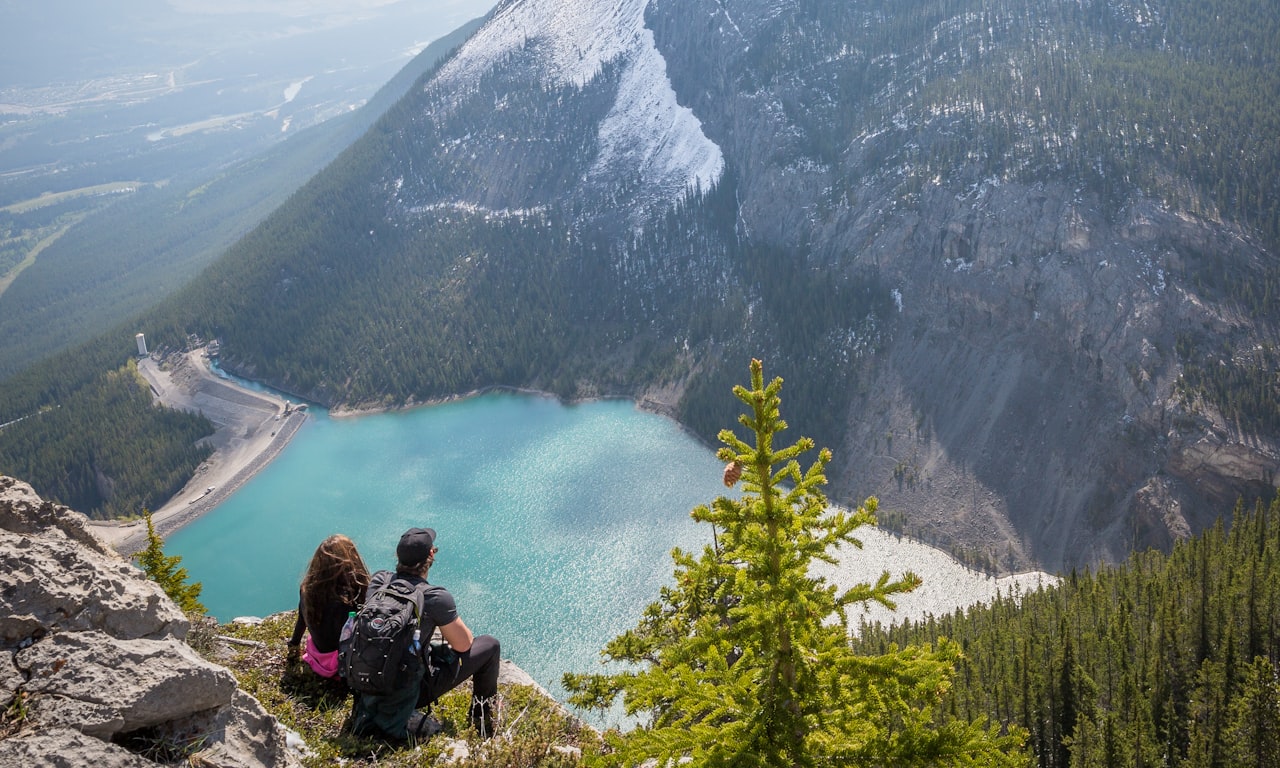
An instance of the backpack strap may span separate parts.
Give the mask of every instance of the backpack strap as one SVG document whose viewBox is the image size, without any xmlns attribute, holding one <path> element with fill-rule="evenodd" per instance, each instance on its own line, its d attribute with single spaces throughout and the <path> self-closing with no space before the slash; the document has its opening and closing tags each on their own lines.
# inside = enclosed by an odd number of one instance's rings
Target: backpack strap
<svg viewBox="0 0 1280 768">
<path fill-rule="evenodd" d="M 395 576 L 395 572 L 387 570 L 380 570 L 371 575 L 370 583 L 367 589 L 369 595 L 386 586 Z"/>
</svg>

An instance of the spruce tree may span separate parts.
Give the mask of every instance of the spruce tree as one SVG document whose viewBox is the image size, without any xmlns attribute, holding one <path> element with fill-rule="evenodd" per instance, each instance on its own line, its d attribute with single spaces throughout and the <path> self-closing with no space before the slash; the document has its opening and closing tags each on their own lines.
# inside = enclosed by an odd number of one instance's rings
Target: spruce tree
<svg viewBox="0 0 1280 768">
<path fill-rule="evenodd" d="M 158 583 L 169 597 L 186 613 L 204 614 L 207 609 L 197 600 L 203 588 L 201 582 L 187 583 L 188 573 L 186 569 L 179 566 L 182 557 L 164 555 L 163 542 L 155 530 L 151 514 L 148 510 L 143 510 L 147 526 L 148 544 L 147 548 L 134 556 L 142 569 L 150 579 Z"/>
<path fill-rule="evenodd" d="M 612 675 L 565 675 L 565 684 L 577 706 L 605 708 L 621 696 L 626 713 L 643 716 L 641 725 L 625 733 L 611 732 L 600 763 L 634 766 L 656 757 L 657 765 L 722 766 L 860 766 L 1027 765 L 1019 735 L 1000 735 L 996 727 L 945 718 L 938 703 L 950 684 L 958 649 L 944 640 L 934 648 L 892 646 L 883 656 L 855 656 L 849 645 L 848 607 L 873 601 L 893 608 L 893 596 L 915 589 L 921 580 L 909 572 L 894 581 L 886 571 L 875 584 L 860 584 L 844 592 L 809 571 L 815 561 L 834 562 L 834 549 L 842 544 L 860 547 L 852 532 L 875 521 L 875 498 L 851 513 L 829 506 L 821 488 L 831 453 L 824 449 L 804 472 L 797 458 L 815 446 L 808 437 L 776 450 L 774 438 L 787 427 L 779 413 L 781 378 L 764 385 L 761 362 L 751 361 L 751 389 L 735 386 L 734 393 L 748 408 L 739 420 L 754 438 L 754 445 L 742 441 L 730 429 L 720 432 L 720 458 L 728 463 L 726 485 L 742 477 L 744 493 L 740 499 L 721 497 L 692 511 L 693 519 L 714 525 L 714 541 L 697 556 L 674 549 L 674 581 L 645 612 L 638 626 L 608 643 L 604 658 L 626 664 L 628 670 Z"/>
</svg>

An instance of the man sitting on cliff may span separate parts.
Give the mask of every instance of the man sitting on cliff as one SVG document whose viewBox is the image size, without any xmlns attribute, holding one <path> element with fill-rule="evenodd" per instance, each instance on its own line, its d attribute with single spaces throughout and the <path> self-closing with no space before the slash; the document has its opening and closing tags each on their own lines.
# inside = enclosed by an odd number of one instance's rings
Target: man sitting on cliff
<svg viewBox="0 0 1280 768">
<path fill-rule="evenodd" d="M 436 532 L 429 528 L 413 528 L 403 534 L 397 547 L 397 565 L 395 573 L 380 571 L 371 578 L 366 600 L 392 579 L 408 581 L 423 593 L 423 605 L 420 623 L 422 643 L 403 688 L 387 695 L 361 695 L 355 703 L 351 729 L 358 735 L 380 735 L 393 740 L 427 737 L 433 732 L 431 720 L 414 710 L 429 706 L 444 694 L 471 678 L 473 687 L 469 719 L 482 738 L 492 737 L 494 729 L 494 712 L 500 661 L 500 644 L 489 635 L 474 636 L 458 614 L 453 596 L 445 588 L 427 583 L 427 575 L 438 549 L 435 545 Z M 428 641 L 437 627 L 447 645 L 431 648 Z"/>
</svg>

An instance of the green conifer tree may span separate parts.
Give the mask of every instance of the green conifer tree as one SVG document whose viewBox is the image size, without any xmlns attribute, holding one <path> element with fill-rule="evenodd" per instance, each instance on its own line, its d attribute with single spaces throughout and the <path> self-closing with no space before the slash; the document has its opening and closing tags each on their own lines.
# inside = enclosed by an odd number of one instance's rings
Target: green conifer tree
<svg viewBox="0 0 1280 768">
<path fill-rule="evenodd" d="M 151 514 L 148 510 L 143 510 L 147 526 L 148 548 L 133 556 L 150 579 L 158 583 L 169 597 L 186 613 L 205 614 L 206 608 L 197 600 L 203 588 L 201 582 L 187 583 L 188 571 L 179 565 L 182 557 L 165 555 L 163 549 L 163 540 L 156 534 Z"/>
<path fill-rule="evenodd" d="M 1274 663 L 1259 655 L 1245 668 L 1240 693 L 1231 704 L 1229 730 L 1227 737 L 1229 765 L 1253 768 L 1273 765 L 1280 753 L 1280 671 Z"/>
<path fill-rule="evenodd" d="M 713 524 L 716 540 L 697 557 L 675 549 L 675 582 L 646 610 L 638 626 L 608 643 L 605 659 L 627 663 L 627 671 L 610 675 L 566 675 L 564 682 L 579 707 L 609 707 L 620 694 L 627 714 L 644 714 L 642 725 L 625 733 L 611 733 L 601 763 L 634 766 L 655 757 L 658 765 L 721 766 L 1023 766 L 1030 760 L 1020 749 L 1021 734 L 1001 735 L 996 727 L 944 717 L 938 702 L 950 684 L 958 649 L 944 640 L 936 648 L 892 646 L 883 656 L 855 656 L 849 645 L 847 607 L 873 601 L 893 608 L 892 596 L 915 589 L 921 580 L 909 572 L 894 582 L 886 571 L 874 585 L 862 583 L 843 593 L 809 571 L 814 561 L 832 562 L 838 544 L 861 545 L 851 534 L 860 526 L 874 523 L 875 498 L 851 514 L 830 507 L 820 488 L 831 452 L 824 449 L 803 473 L 796 457 L 814 447 L 807 437 L 778 450 L 773 440 L 786 426 L 779 413 L 781 378 L 765 385 L 760 361 L 751 361 L 751 389 L 735 386 L 734 393 L 749 410 L 739 420 L 755 438 L 751 446 L 726 429 L 720 433 L 722 459 L 732 464 L 725 483 L 741 471 L 745 494 L 738 500 L 722 497 L 691 512 L 694 520 Z"/>
</svg>

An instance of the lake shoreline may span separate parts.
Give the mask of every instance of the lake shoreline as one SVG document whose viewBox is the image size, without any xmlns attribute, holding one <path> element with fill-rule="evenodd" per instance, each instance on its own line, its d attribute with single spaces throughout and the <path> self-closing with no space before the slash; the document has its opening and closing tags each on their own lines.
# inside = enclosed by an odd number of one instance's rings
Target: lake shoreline
<svg viewBox="0 0 1280 768">
<path fill-rule="evenodd" d="M 138 361 L 138 371 L 147 382 L 156 401 L 167 408 L 202 413 L 214 423 L 215 433 L 204 439 L 213 449 L 211 456 L 200 464 L 184 487 L 150 515 L 157 534 L 164 538 L 205 514 L 231 496 L 282 452 L 308 419 L 307 409 L 272 393 L 257 391 L 215 374 L 206 351 L 202 348 L 160 359 L 149 356 Z M 122 554 L 129 556 L 147 547 L 146 519 L 90 521 L 91 530 Z"/>
<path fill-rule="evenodd" d="M 152 514 L 158 535 L 165 538 L 211 511 L 277 458 L 307 420 L 306 406 L 299 406 L 274 393 L 255 390 L 215 373 L 203 348 L 164 363 L 148 358 L 140 362 L 139 371 L 147 379 L 158 401 L 167 407 L 189 410 L 215 409 L 214 455 L 199 467 L 185 488 Z M 642 411 L 663 417 L 711 451 L 716 450 L 674 417 L 674 406 L 652 397 L 598 396 L 566 400 L 546 391 L 494 384 L 464 393 L 400 406 L 371 406 L 328 410 L 330 418 L 343 419 L 411 410 L 459 402 L 497 392 L 544 398 L 568 406 L 605 401 L 629 401 Z M 1012 588 L 1023 589 L 1056 582 L 1052 575 L 1036 570 L 999 577 L 965 566 L 946 552 L 911 537 L 875 528 L 873 536 L 882 535 L 935 551 L 988 584 L 985 596 Z M 147 546 L 145 521 L 91 522 L 93 530 L 124 555 L 134 554 Z M 825 573 L 828 579 L 846 588 L 852 585 L 857 555 L 851 551 L 841 553 L 840 564 Z"/>
<path fill-rule="evenodd" d="M 497 393 L 507 393 L 546 398 L 568 407 L 595 402 L 616 401 L 632 402 L 639 410 L 666 418 L 684 432 L 714 453 L 720 446 L 709 442 L 692 430 L 676 417 L 677 409 L 675 404 L 651 395 L 598 395 L 568 399 L 544 390 L 510 385 L 494 384 L 470 390 L 466 392 L 393 406 L 374 405 L 330 408 L 325 409 L 331 419 L 348 419 L 379 414 L 401 412 L 459 402 L 472 398 Z"/>
<path fill-rule="evenodd" d="M 473 389 L 466 392 L 393 406 L 361 406 L 329 408 L 327 412 L 331 418 L 342 419 L 395 412 L 402 412 L 457 402 L 493 393 L 509 393 L 547 398 L 567 406 L 614 400 L 632 401 L 641 410 L 669 418 L 679 423 L 674 417 L 675 406 L 647 397 L 636 398 L 630 395 L 604 395 L 567 399 L 543 390 L 507 385 L 496 384 Z"/>
<path fill-rule="evenodd" d="M 202 347 L 159 360 L 151 356 L 139 360 L 138 371 L 147 381 L 157 402 L 169 408 L 203 413 L 215 423 L 215 434 L 207 439 L 214 448 L 213 454 L 197 468 L 185 486 L 150 515 L 157 534 L 164 539 L 215 508 L 277 458 L 307 420 L 307 406 L 296 404 L 274 392 L 253 389 L 215 372 L 206 348 Z M 674 418 L 675 407 L 651 397 L 604 395 L 567 400 L 547 391 L 506 385 L 489 385 L 463 393 L 397 406 L 360 406 L 325 409 L 331 419 L 349 419 L 443 405 L 495 393 L 506 393 L 545 398 L 568 406 L 611 400 L 627 400 L 639 409 L 668 419 L 705 446 L 706 442 Z M 145 519 L 124 520 L 90 521 L 91 530 L 126 557 L 141 551 L 148 544 Z"/>
</svg>

